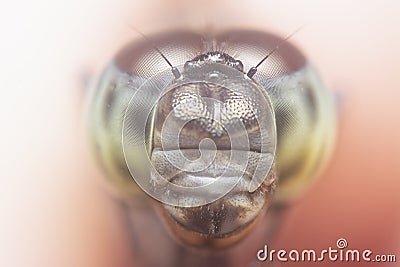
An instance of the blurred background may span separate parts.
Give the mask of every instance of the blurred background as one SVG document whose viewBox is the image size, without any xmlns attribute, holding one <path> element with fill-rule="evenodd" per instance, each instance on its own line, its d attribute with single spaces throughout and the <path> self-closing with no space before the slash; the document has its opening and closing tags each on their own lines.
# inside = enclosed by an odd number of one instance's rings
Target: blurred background
<svg viewBox="0 0 400 267">
<path fill-rule="evenodd" d="M 400 261 L 400 123 L 400 48 L 400 5 L 398 1 L 247 1 L 231 0 L 211 1 L 155 0 L 147 1 L 133 0 L 129 1 L 85 0 L 56 1 L 36 0 L 38 1 L 4 2 L 0 12 L 1 39 L 0 44 L 1 119 L 0 234 L 0 266 L 135 266 L 128 240 L 113 201 L 100 185 L 101 175 L 93 161 L 86 145 L 83 123 L 86 82 L 98 72 L 124 43 L 138 36 L 126 25 L 137 25 L 145 34 L 183 26 L 200 29 L 212 26 L 215 30 L 234 27 L 259 29 L 285 36 L 300 26 L 306 26 L 291 40 L 304 52 L 319 71 L 326 85 L 338 94 L 339 120 L 337 142 L 332 160 L 310 190 L 292 206 L 280 232 L 274 248 L 295 249 L 334 247 L 338 238 L 346 238 L 351 248 L 363 250 L 368 248 L 377 254 L 395 254 Z M 371 263 L 367 266 L 399 266 L 399 263 Z M 344 263 L 325 262 L 326 265 L 343 266 Z M 345 266 L 363 266 L 364 263 L 350 263 Z M 295 266 L 310 266 L 306 263 Z"/>
</svg>

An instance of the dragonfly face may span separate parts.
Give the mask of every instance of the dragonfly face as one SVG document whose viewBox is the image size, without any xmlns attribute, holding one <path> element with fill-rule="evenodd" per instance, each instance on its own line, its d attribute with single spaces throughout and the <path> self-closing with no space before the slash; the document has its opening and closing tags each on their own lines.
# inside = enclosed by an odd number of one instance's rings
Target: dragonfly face
<svg viewBox="0 0 400 267">
<path fill-rule="evenodd" d="M 324 89 L 313 70 L 304 57 L 296 48 L 287 43 L 278 50 L 250 78 L 245 74 L 282 40 L 278 37 L 265 33 L 245 30 L 224 32 L 206 41 L 202 35 L 190 32 L 173 32 L 150 37 L 155 45 L 171 62 L 178 72 L 174 73 L 153 47 L 145 40 L 130 44 L 120 51 L 102 75 L 92 95 L 89 113 L 90 134 L 99 160 L 121 193 L 131 202 L 144 201 L 143 191 L 157 200 L 157 205 L 167 224 L 177 238 L 192 245 L 202 247 L 223 247 L 237 242 L 251 230 L 265 213 L 279 179 L 278 200 L 287 202 L 303 190 L 329 151 L 334 129 L 333 109 L 330 96 Z"/>
</svg>

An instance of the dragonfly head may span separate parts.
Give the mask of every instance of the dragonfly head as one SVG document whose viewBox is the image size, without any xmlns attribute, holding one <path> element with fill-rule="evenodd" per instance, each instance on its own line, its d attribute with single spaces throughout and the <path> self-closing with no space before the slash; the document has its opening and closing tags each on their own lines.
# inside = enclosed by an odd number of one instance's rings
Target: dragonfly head
<svg viewBox="0 0 400 267">
<path fill-rule="evenodd" d="M 181 78 L 173 82 L 162 94 L 154 110 L 150 158 L 153 168 L 150 177 L 155 189 L 164 192 L 160 198 L 162 212 L 168 224 L 180 239 L 195 246 L 224 246 L 234 243 L 247 233 L 268 207 L 276 180 L 274 165 L 275 159 L 276 133 L 274 113 L 269 99 L 264 90 L 242 72 L 243 66 L 240 62 L 225 54 L 217 52 L 213 52 L 199 56 L 185 64 Z"/>
</svg>

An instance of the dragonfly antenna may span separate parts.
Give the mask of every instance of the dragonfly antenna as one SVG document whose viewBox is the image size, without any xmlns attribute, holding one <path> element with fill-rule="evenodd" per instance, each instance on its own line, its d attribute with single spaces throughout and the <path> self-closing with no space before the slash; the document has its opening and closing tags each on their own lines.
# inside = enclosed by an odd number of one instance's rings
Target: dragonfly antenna
<svg viewBox="0 0 400 267">
<path fill-rule="evenodd" d="M 129 26 L 129 27 L 143 37 L 143 39 L 147 41 L 161 56 L 171 68 L 171 70 L 173 74 L 176 79 L 179 79 L 182 75 L 178 69 L 179 68 L 174 67 L 171 63 L 167 58 L 160 50 L 151 39 L 146 36 L 146 35 L 136 28 L 130 25 Z"/>
<path fill-rule="evenodd" d="M 298 28 L 290 34 L 279 43 L 277 44 L 275 48 L 268 53 L 255 67 L 251 67 L 247 73 L 247 75 L 250 79 L 251 78 L 256 74 L 257 70 L 258 67 L 268 58 L 275 52 L 280 48 L 280 46 L 284 44 L 300 30 L 304 26 L 302 26 Z"/>
</svg>

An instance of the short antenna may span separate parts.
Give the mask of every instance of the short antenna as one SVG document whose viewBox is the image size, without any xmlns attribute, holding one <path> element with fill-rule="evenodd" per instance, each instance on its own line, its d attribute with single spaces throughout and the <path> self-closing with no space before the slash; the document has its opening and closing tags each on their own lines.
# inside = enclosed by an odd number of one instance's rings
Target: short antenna
<svg viewBox="0 0 400 267">
<path fill-rule="evenodd" d="M 130 28 L 142 36 L 144 40 L 146 40 L 161 56 L 171 68 L 171 70 L 176 80 L 182 77 L 182 75 L 178 69 L 179 68 L 174 67 L 171 63 L 166 57 L 159 49 L 154 43 L 151 39 L 149 39 L 146 35 L 136 28 L 130 25 L 129 26 Z"/>
<path fill-rule="evenodd" d="M 251 78 L 256 74 L 257 70 L 258 67 L 268 58 L 275 52 L 280 48 L 280 46 L 284 44 L 300 30 L 304 26 L 302 26 L 298 28 L 290 34 L 279 43 L 277 44 L 275 48 L 268 53 L 255 67 L 251 67 L 247 73 L 247 75 L 250 79 Z"/>
</svg>

